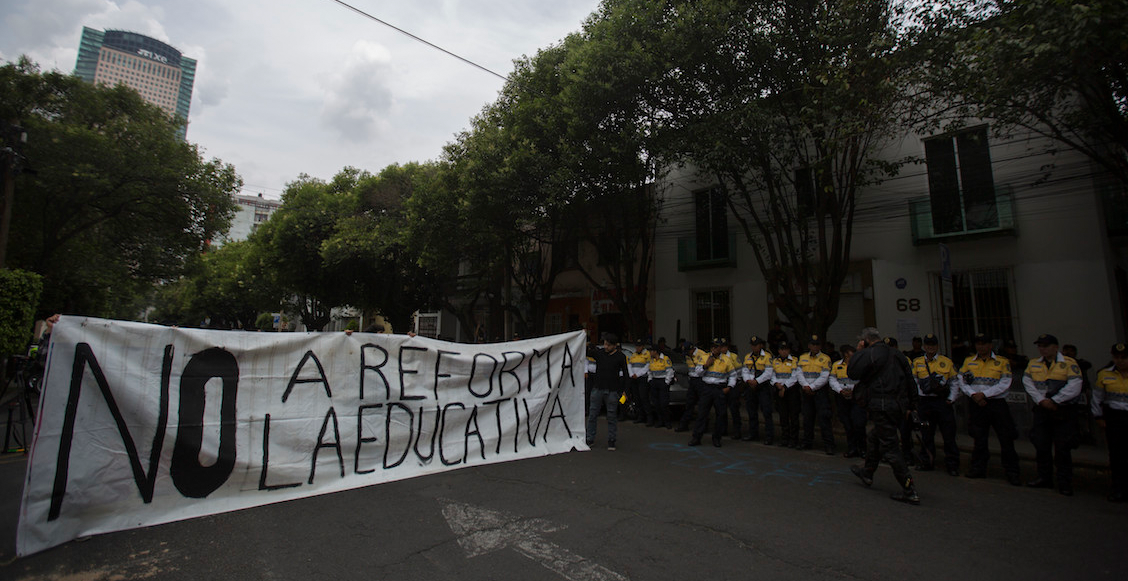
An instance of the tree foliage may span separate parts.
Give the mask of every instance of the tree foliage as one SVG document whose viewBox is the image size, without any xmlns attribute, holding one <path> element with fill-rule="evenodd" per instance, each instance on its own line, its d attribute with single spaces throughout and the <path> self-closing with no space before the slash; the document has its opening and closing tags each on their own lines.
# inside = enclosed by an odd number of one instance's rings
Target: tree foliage
<svg viewBox="0 0 1128 581">
<path fill-rule="evenodd" d="M 17 176 L 9 254 L 10 264 L 43 275 L 45 285 L 39 312 L 61 312 L 132 317 L 137 313 L 124 312 L 157 281 L 177 278 L 190 258 L 199 254 L 216 235 L 226 229 L 235 208 L 232 196 L 242 184 L 233 167 L 218 160 L 204 160 L 195 145 L 179 140 L 175 121 L 129 88 L 96 86 L 55 71 L 44 73 L 24 59 L 0 66 L 0 115 L 8 121 L 23 125 L 29 138 L 23 148 L 23 171 Z"/>
<path fill-rule="evenodd" d="M 932 126 L 956 126 L 978 119 L 990 120 L 996 133 L 1007 133 L 1019 128 L 1051 138 L 1059 144 L 1084 153 L 1123 187 L 1128 186 L 1128 29 L 1128 3 L 1117 0 L 963 0 L 921 7 L 916 42 L 929 50 L 921 83 L 942 107 Z"/>
</svg>

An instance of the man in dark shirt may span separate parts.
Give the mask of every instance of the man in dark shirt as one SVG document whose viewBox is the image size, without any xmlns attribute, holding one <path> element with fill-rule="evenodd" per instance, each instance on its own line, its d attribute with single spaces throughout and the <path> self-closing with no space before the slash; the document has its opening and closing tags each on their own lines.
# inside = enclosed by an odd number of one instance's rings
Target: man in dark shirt
<svg viewBox="0 0 1128 581">
<path fill-rule="evenodd" d="M 897 431 L 911 409 L 915 409 L 918 394 L 908 363 L 902 354 L 883 341 L 876 328 L 868 327 L 863 329 L 857 351 L 851 358 L 847 369 L 848 377 L 857 381 L 854 396 L 859 405 L 864 405 L 873 426 L 868 436 L 868 445 L 864 466 L 852 465 L 851 470 L 868 488 L 873 482 L 873 475 L 881 460 L 889 463 L 902 490 L 892 495 L 894 500 L 915 504 L 920 503 L 910 472 L 897 441 Z"/>
<path fill-rule="evenodd" d="M 606 406 L 606 411 L 608 430 L 608 450 L 616 450 L 617 424 L 617 412 L 620 401 L 626 390 L 626 381 L 629 376 L 626 357 L 619 349 L 618 337 L 613 334 L 605 334 L 602 347 L 589 346 L 588 355 L 595 360 L 595 370 L 586 425 L 586 443 L 590 446 L 594 444 L 597 430 L 597 419 L 602 407 Z"/>
</svg>

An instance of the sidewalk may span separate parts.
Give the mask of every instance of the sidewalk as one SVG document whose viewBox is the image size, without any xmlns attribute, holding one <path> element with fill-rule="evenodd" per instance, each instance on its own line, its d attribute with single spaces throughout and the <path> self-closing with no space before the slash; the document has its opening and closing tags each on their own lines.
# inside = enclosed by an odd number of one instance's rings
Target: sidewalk
<svg viewBox="0 0 1128 581">
<path fill-rule="evenodd" d="M 1102 470 L 1108 470 L 1108 450 L 1092 445 L 1082 445 L 1072 452 L 1072 461 L 1075 468 L 1084 468 Z M 1033 464 L 1036 460 L 1036 453 L 1033 445 L 1028 438 L 1021 437 L 1015 441 L 1015 448 L 1021 461 Z M 957 440 L 961 453 L 970 455 L 973 449 L 973 438 L 965 433 L 958 433 Z M 997 459 L 1000 453 L 998 440 L 992 430 L 989 440 L 989 449 L 992 457 Z M 942 442 L 938 434 L 935 442 L 939 454 L 942 448 Z"/>
</svg>

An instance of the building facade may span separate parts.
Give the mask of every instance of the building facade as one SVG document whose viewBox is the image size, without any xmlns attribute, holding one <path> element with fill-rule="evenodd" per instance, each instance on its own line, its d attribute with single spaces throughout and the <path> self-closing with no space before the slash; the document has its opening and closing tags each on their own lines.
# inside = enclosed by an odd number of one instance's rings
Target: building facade
<svg viewBox="0 0 1128 581">
<path fill-rule="evenodd" d="M 178 117 L 184 121 L 179 133 L 185 138 L 197 61 L 182 55 L 179 50 L 161 41 L 136 33 L 118 30 L 100 30 L 83 27 L 75 70 L 76 75 L 91 83 L 110 85 L 124 84 L 134 89 L 147 101 L 165 110 L 169 115 Z"/>
<path fill-rule="evenodd" d="M 231 225 L 226 235 L 221 239 L 220 243 L 243 240 L 247 239 L 257 228 L 260 224 L 266 221 L 281 205 L 281 201 L 265 198 L 261 193 L 256 195 L 249 195 L 239 194 L 234 197 L 238 205 L 238 210 L 232 220 Z"/>
<path fill-rule="evenodd" d="M 979 332 L 993 336 L 998 353 L 1007 340 L 1014 340 L 1020 354 L 1038 357 L 1032 341 L 1045 332 L 1079 348 L 1079 355 L 1099 366 L 1107 361 L 1109 345 L 1125 339 L 1128 310 L 1128 233 L 1121 209 L 1107 205 L 1114 187 L 1087 157 L 1035 136 L 996 138 L 987 125 L 973 125 L 954 132 L 921 137 L 911 133 L 889 144 L 884 154 L 890 160 L 913 156 L 921 163 L 904 167 L 898 176 L 859 192 L 849 273 L 840 290 L 839 316 L 826 335 L 834 344 L 855 343 L 862 326 L 874 326 L 908 350 L 910 338 L 932 332 L 941 337 L 941 352 L 951 355 L 953 340 L 966 341 Z M 764 335 L 782 315 L 775 310 L 753 252 L 736 220 L 712 209 L 719 204 L 714 182 L 689 168 L 671 176 L 664 206 L 686 210 L 667 214 L 656 235 L 656 327 L 660 333 L 689 327 L 691 340 L 724 335 L 745 343 L 752 334 Z M 1018 380 L 1010 393 L 1020 425 L 1030 412 Z"/>
</svg>

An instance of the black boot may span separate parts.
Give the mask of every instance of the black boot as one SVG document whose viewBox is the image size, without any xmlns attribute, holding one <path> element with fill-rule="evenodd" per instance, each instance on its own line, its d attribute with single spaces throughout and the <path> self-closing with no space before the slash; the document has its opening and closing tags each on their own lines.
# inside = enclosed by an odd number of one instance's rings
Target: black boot
<svg viewBox="0 0 1128 581">
<path fill-rule="evenodd" d="M 863 484 L 868 487 L 872 485 L 873 481 L 872 474 L 867 474 L 867 473 L 863 466 L 853 465 L 850 469 L 853 474 L 860 478 Z"/>
<path fill-rule="evenodd" d="M 920 505 L 920 499 L 915 490 L 915 486 L 911 484 L 906 488 L 905 488 L 900 492 L 894 493 L 890 496 L 894 500 L 914 505 Z"/>
</svg>

